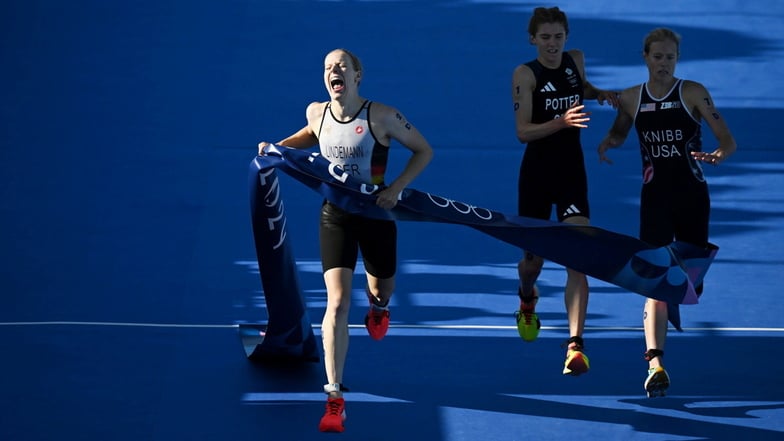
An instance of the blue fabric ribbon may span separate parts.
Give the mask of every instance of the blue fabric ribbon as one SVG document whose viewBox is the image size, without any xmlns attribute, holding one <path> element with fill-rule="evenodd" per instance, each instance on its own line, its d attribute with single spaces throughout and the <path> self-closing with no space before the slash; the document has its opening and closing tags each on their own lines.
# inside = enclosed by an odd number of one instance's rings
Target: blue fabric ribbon
<svg viewBox="0 0 784 441">
<path fill-rule="evenodd" d="M 715 245 L 703 248 L 679 241 L 664 247 L 654 247 L 636 238 L 592 226 L 575 225 L 510 215 L 461 201 L 408 188 L 403 191 L 396 206 L 389 211 L 375 205 L 375 195 L 382 187 L 362 183 L 322 157 L 317 151 L 291 149 L 270 145 L 263 156 L 257 156 L 251 165 L 258 170 L 277 168 L 320 194 L 327 200 L 349 212 L 371 218 L 407 221 L 423 221 L 464 225 L 559 264 L 650 298 L 667 302 L 672 305 L 697 303 L 698 298 L 694 287 L 701 283 L 718 250 Z M 675 328 L 680 329 L 679 318 Z"/>
</svg>

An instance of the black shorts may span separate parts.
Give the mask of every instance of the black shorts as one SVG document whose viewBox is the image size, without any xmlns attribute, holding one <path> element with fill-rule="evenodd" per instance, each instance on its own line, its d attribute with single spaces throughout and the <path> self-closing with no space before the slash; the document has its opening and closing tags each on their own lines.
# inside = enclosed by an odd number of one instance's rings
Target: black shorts
<svg viewBox="0 0 784 441">
<path fill-rule="evenodd" d="M 686 184 L 672 187 L 657 186 L 655 182 L 643 185 L 641 192 L 640 219 L 640 239 L 654 246 L 665 246 L 676 240 L 700 246 L 708 245 L 709 231 L 710 201 L 707 184 L 703 182 Z"/>
<path fill-rule="evenodd" d="M 526 154 L 521 164 L 518 185 L 518 215 L 532 218 L 550 220 L 553 208 L 555 204 L 557 220 L 561 221 L 573 216 L 582 216 L 590 219 L 590 211 L 588 201 L 587 179 L 581 150 L 576 150 L 580 152 L 559 161 L 549 160 Z"/>
<path fill-rule="evenodd" d="M 321 209 L 319 234 L 322 265 L 323 272 L 333 268 L 348 268 L 355 270 L 358 254 L 361 251 L 366 272 L 378 278 L 385 279 L 394 276 L 396 272 L 397 256 L 397 231 L 395 221 L 371 219 L 349 213 L 330 203 L 325 201 Z"/>
</svg>

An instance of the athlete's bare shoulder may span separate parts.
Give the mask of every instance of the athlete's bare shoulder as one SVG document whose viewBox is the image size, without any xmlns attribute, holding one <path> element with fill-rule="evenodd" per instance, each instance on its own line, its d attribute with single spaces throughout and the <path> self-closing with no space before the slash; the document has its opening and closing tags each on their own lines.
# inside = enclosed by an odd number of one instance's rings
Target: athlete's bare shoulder
<svg viewBox="0 0 784 441">
<path fill-rule="evenodd" d="M 411 130 L 411 124 L 406 118 L 401 111 L 395 107 L 379 102 L 374 101 L 371 105 L 369 113 L 370 124 L 375 134 L 381 143 L 387 145 L 389 144 L 388 137 L 399 137 L 402 129 Z"/>
<path fill-rule="evenodd" d="M 716 120 L 720 119 L 719 114 L 715 107 L 715 104 L 709 92 L 701 83 L 688 80 L 684 80 L 682 87 L 682 92 L 681 96 L 685 105 L 693 115 L 704 118 L 711 117 Z"/>
<path fill-rule="evenodd" d="M 635 97 L 639 95 L 641 87 L 644 85 L 642 84 L 638 84 L 624 89 L 621 92 L 622 97 L 625 96 L 631 96 Z"/>
<path fill-rule="evenodd" d="M 306 117 L 309 122 L 317 120 L 320 120 L 324 113 L 326 109 L 328 102 L 312 102 L 307 106 L 306 111 Z"/>
<path fill-rule="evenodd" d="M 535 75 L 533 71 L 530 67 L 525 64 L 520 64 L 514 69 L 512 79 L 513 83 L 513 87 L 518 88 L 527 87 L 528 89 L 532 89 L 535 87 L 536 81 Z"/>
<path fill-rule="evenodd" d="M 689 80 L 683 80 L 682 89 L 682 95 L 684 99 L 690 102 L 697 101 L 702 99 L 706 96 L 708 96 L 708 93 L 705 87 L 700 83 L 695 81 Z"/>
<path fill-rule="evenodd" d="M 620 101 L 620 108 L 629 114 L 633 116 L 639 103 L 638 102 L 640 94 L 640 89 L 642 86 L 642 84 L 637 84 L 639 85 L 632 86 L 622 90 L 619 97 Z"/>
<path fill-rule="evenodd" d="M 528 73 L 529 74 L 533 74 L 533 72 L 529 66 L 525 63 L 520 63 L 522 64 L 517 65 L 514 70 L 513 73 L 515 75 Z"/>
<path fill-rule="evenodd" d="M 395 111 L 395 108 L 389 105 L 382 102 L 376 101 L 371 101 L 371 106 L 372 112 L 377 113 L 375 114 L 382 113 L 386 114 L 390 112 Z"/>
<path fill-rule="evenodd" d="M 578 65 L 583 65 L 585 60 L 585 56 L 583 51 L 579 49 L 571 49 L 567 50 L 567 52 L 574 60 Z"/>
<path fill-rule="evenodd" d="M 385 127 L 389 124 L 394 121 L 393 116 L 401 113 L 395 108 L 382 102 L 372 101 L 369 113 L 371 122 L 375 125 L 381 124 Z"/>
</svg>

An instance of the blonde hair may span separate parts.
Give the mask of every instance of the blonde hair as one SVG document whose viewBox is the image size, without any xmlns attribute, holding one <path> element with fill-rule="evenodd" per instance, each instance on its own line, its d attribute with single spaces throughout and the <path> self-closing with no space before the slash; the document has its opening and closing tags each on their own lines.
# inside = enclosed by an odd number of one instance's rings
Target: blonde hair
<svg viewBox="0 0 784 441">
<path fill-rule="evenodd" d="M 681 36 L 679 34 L 668 28 L 656 28 L 647 34 L 644 41 L 643 53 L 647 55 L 649 53 L 651 44 L 655 42 L 670 41 L 675 42 L 678 55 L 681 40 Z"/>
</svg>

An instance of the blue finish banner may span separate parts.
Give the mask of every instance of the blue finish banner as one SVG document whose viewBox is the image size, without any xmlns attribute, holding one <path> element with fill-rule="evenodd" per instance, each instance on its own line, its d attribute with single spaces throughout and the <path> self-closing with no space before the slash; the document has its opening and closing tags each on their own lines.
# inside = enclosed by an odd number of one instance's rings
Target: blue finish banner
<svg viewBox="0 0 784 441">
<path fill-rule="evenodd" d="M 317 362 L 319 355 L 316 340 L 300 289 L 296 264 L 287 236 L 285 206 L 281 196 L 280 181 L 274 168 L 268 167 L 261 169 L 259 163 L 255 161 L 250 165 L 249 182 L 249 189 L 251 216 L 255 247 L 268 316 L 267 325 L 240 324 L 239 328 L 242 341 L 249 359 L 254 360 L 277 359 L 302 359 Z"/>
<path fill-rule="evenodd" d="M 695 304 L 698 300 L 694 287 L 701 283 L 718 250 L 714 245 L 704 248 L 680 242 L 664 247 L 654 247 L 636 238 L 592 226 L 582 226 L 510 215 L 449 198 L 408 188 L 401 193 L 398 203 L 392 210 L 385 210 L 375 205 L 375 195 L 380 187 L 359 182 L 314 151 L 293 149 L 269 145 L 264 156 L 257 156 L 254 161 L 259 169 L 276 168 L 286 173 L 340 207 L 349 212 L 372 218 L 408 221 L 424 221 L 465 225 L 514 246 L 531 252 L 551 261 L 650 298 L 665 301 L 672 304 Z"/>
</svg>

